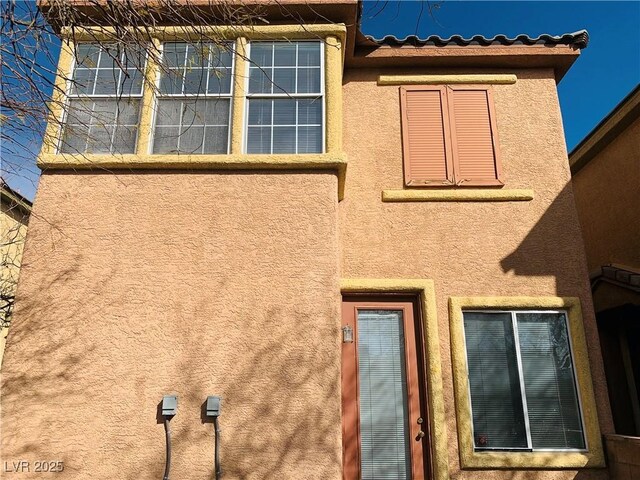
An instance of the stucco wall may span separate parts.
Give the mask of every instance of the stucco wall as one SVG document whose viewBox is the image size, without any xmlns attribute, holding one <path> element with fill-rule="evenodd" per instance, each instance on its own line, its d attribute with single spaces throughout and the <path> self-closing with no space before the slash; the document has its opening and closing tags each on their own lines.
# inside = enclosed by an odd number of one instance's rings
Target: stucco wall
<svg viewBox="0 0 640 480">
<path fill-rule="evenodd" d="M 347 71 L 344 80 L 344 143 L 349 162 L 344 200 L 340 205 L 340 238 L 343 278 L 427 278 L 435 281 L 449 447 L 449 462 L 452 479 L 512 479 L 516 478 L 579 479 L 607 478 L 606 470 L 572 471 L 460 471 L 459 466 L 452 378 L 447 301 L 450 296 L 542 296 L 551 295 L 580 297 L 582 303 L 600 423 L 603 432 L 612 432 L 612 426 L 579 226 L 577 221 L 555 83 L 551 71 L 518 71 L 516 84 L 494 86 L 498 133 L 506 188 L 533 188 L 535 196 L 531 202 L 481 203 L 381 203 L 381 190 L 390 188 L 403 189 L 399 86 L 377 86 L 377 74 L 453 73 L 452 72 L 414 71 Z"/>
<path fill-rule="evenodd" d="M 14 296 L 18 281 L 24 246 L 27 231 L 28 215 L 21 209 L 4 201 L 4 197 L 0 205 L 0 291 L 5 298 Z M 2 362 L 8 327 L 5 323 L 11 320 L 6 318 L 6 304 L 3 299 L 2 304 L 3 309 L 0 313 L 0 366 Z"/>
<path fill-rule="evenodd" d="M 589 268 L 590 272 L 610 263 L 615 263 L 640 268 L 640 208 L 638 208 L 638 199 L 640 195 L 640 119 L 637 119 L 591 160 L 573 178 L 573 184 L 580 221 L 583 230 Z"/>
<path fill-rule="evenodd" d="M 156 421 L 157 405 L 165 393 L 179 394 L 178 414 L 171 422 L 173 437 L 172 479 L 213 478 L 213 425 L 201 422 L 201 406 L 208 395 L 222 395 L 222 465 L 228 479 L 341 478 L 339 306 L 336 175 L 329 173 L 250 173 L 244 174 L 133 172 L 123 174 L 44 174 L 41 180 L 31 224 L 15 322 L 10 333 L 2 379 L 2 461 L 64 460 L 65 471 L 55 478 L 156 480 L 163 475 L 165 450 L 163 426 Z M 3 474 L 3 478 L 42 478 L 33 473 Z"/>
</svg>

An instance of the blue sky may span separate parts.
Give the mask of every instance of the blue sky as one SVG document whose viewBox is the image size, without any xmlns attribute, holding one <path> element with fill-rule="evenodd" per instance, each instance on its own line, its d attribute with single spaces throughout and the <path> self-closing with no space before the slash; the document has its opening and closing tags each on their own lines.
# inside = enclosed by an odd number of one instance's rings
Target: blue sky
<svg viewBox="0 0 640 480">
<path fill-rule="evenodd" d="M 439 4 L 430 15 L 425 2 L 413 1 L 390 2 L 378 1 L 365 2 L 362 20 L 363 33 L 381 37 L 389 33 L 401 37 L 411 34 L 417 34 L 422 37 L 434 34 L 446 37 L 457 34 L 467 37 L 477 34 L 488 36 L 499 34 L 514 36 L 521 33 L 537 36 L 542 33 L 559 34 L 587 29 L 591 38 L 590 43 L 559 85 L 559 94 L 567 143 L 569 151 L 640 82 L 640 43 L 637 38 L 640 31 L 640 0 L 619 2 L 611 1 L 498 1 L 494 2 L 447 0 L 443 2 L 429 2 L 432 6 Z M 33 198 L 37 181 L 37 169 L 30 168 L 8 178 L 10 184 L 28 198 Z"/>
</svg>

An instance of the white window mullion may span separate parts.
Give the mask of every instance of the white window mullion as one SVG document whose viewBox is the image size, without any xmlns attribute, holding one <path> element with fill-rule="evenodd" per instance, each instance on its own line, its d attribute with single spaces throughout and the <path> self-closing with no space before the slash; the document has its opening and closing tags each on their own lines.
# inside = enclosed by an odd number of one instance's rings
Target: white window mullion
<svg viewBox="0 0 640 480">
<path fill-rule="evenodd" d="M 95 92 L 97 84 L 99 71 L 99 67 L 101 60 L 103 50 L 101 47 L 99 50 L 97 62 L 95 71 L 95 75 L 93 83 L 93 88 L 91 92 L 91 95 L 95 95 Z"/>
<path fill-rule="evenodd" d="M 524 378 L 520 347 L 516 313 L 515 311 L 511 311 L 512 322 L 512 326 L 514 334 L 514 338 L 520 387 L 521 392 L 524 421 L 527 438 L 527 444 L 529 449 L 533 449 L 531 435 L 528 411 Z"/>
</svg>

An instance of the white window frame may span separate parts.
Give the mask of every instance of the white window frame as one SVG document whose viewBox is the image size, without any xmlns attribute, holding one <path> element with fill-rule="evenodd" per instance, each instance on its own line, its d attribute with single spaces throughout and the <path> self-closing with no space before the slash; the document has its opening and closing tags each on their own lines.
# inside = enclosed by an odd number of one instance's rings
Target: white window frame
<svg viewBox="0 0 640 480">
<path fill-rule="evenodd" d="M 463 326 L 463 336 L 467 377 L 468 403 L 471 416 L 470 420 L 474 453 L 478 454 L 496 452 L 508 453 L 513 452 L 564 452 L 568 453 L 575 452 L 586 453 L 589 449 L 588 439 L 582 404 L 581 394 L 575 367 L 575 358 L 568 311 L 564 310 L 503 309 L 505 310 L 493 309 L 489 310 L 469 308 L 462 308 Z M 584 449 L 570 448 L 533 448 L 532 444 L 525 389 L 517 323 L 517 313 L 524 314 L 537 314 L 541 313 L 552 314 L 563 314 L 567 333 L 574 385 L 582 429 L 582 435 L 585 445 Z M 473 419 L 473 407 L 471 401 L 471 388 L 469 374 L 469 363 L 466 336 L 464 329 L 464 313 L 485 313 L 510 314 L 513 330 L 521 398 L 527 441 L 527 447 L 499 448 L 484 447 L 479 449 L 475 444 L 475 427 Z"/>
<path fill-rule="evenodd" d="M 326 96 L 325 73 L 325 42 L 320 39 L 298 39 L 289 41 L 285 40 L 274 40 L 262 39 L 248 42 L 246 53 L 247 63 L 247 70 L 245 76 L 244 91 L 245 93 L 243 127 L 242 133 L 243 137 L 242 142 L 243 153 L 248 154 L 249 102 L 250 99 L 285 99 L 289 98 L 300 99 L 312 99 L 321 97 L 321 111 L 322 119 L 321 130 L 322 134 L 321 136 L 322 148 L 320 152 L 314 153 L 297 153 L 298 147 L 298 124 L 294 125 L 278 125 L 285 126 L 296 127 L 296 152 L 282 155 L 317 155 L 326 153 Z M 251 47 L 252 43 L 279 43 L 295 44 L 313 42 L 320 44 L 320 94 L 298 93 L 249 93 L 249 89 L 251 58 Z M 273 152 L 273 108 L 272 111 L 272 123 L 269 125 L 272 129 L 270 151 Z M 251 155 L 267 155 L 273 153 L 251 153 Z M 298 57 L 296 53 L 296 77 L 298 68 Z M 297 121 L 297 110 L 296 112 L 296 123 Z"/>
<path fill-rule="evenodd" d="M 145 82 L 143 77 L 139 94 L 103 94 L 84 94 L 80 95 L 71 93 L 73 87 L 75 74 L 77 66 L 77 54 L 73 54 L 71 63 L 70 74 L 65 86 L 65 97 L 63 115 L 63 120 L 58 132 L 55 153 L 58 154 L 74 154 L 71 152 L 62 152 L 64 136 L 64 131 L 67 125 L 67 119 L 69 112 L 71 100 L 116 99 L 116 100 L 127 99 L 138 99 L 140 103 L 138 117 L 138 122 L 134 144 L 134 149 L 133 154 L 138 153 L 137 148 L 140 132 L 140 120 L 142 115 L 143 99 L 145 91 Z M 77 52 L 77 48 L 81 45 L 93 45 L 99 47 L 98 65 L 105 49 L 103 44 L 96 42 L 77 42 L 74 47 L 74 52 Z M 118 154 L 113 151 L 113 137 L 112 135 L 109 153 L 77 152 L 75 154 L 88 155 L 107 155 Z M 147 71 L 148 57 L 148 52 L 145 51 L 144 58 L 144 64 L 141 73 L 143 74 Z M 109 70 L 114 71 L 114 69 L 96 67 L 96 78 L 94 81 L 94 92 L 97 82 L 97 75 L 100 70 Z M 118 68 L 119 71 L 116 86 L 121 85 L 123 72 L 122 68 Z M 108 45 L 107 41 L 104 45 Z"/>
<path fill-rule="evenodd" d="M 160 87 L 162 75 L 162 67 L 156 68 L 155 85 L 155 93 L 153 97 L 152 108 L 153 115 L 147 148 L 147 153 L 154 155 L 222 155 L 217 153 L 177 153 L 173 152 L 165 153 L 154 153 L 153 149 L 155 138 L 157 117 L 159 109 L 158 102 L 164 99 L 189 100 L 208 99 L 217 99 L 215 98 L 229 99 L 228 133 L 227 138 L 227 149 L 226 154 L 230 154 L 231 146 L 233 119 L 233 107 L 235 91 L 236 45 L 234 40 L 225 40 L 224 43 L 228 43 L 231 56 L 231 65 L 229 71 L 231 76 L 229 93 L 220 93 L 216 94 L 206 93 L 197 93 L 187 94 L 183 93 L 175 94 L 164 94 L 160 93 Z M 164 45 L 167 43 L 183 43 L 190 46 L 191 42 L 170 40 L 161 42 L 160 47 L 161 61 L 164 57 Z M 209 78 L 208 74 L 205 88 L 205 92 L 208 90 Z M 215 42 L 201 42 L 204 43 L 210 43 L 216 45 Z M 184 92 L 184 80 L 181 88 Z M 181 124 L 172 127 L 181 128 Z M 163 125 L 164 128 L 173 125 Z"/>
</svg>

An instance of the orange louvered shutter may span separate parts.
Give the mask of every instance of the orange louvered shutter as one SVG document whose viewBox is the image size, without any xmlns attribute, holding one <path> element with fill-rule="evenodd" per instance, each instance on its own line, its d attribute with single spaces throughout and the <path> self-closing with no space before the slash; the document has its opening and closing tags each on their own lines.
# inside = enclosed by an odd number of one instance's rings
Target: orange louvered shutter
<svg viewBox="0 0 640 480">
<path fill-rule="evenodd" d="M 405 184 L 409 186 L 436 186 L 452 184 L 453 178 L 452 161 L 447 139 L 449 135 L 448 129 L 445 87 L 401 87 L 402 126 Z"/>
<path fill-rule="evenodd" d="M 502 185 L 500 178 L 500 167 L 497 152 L 496 126 L 491 93 L 487 88 L 447 87 L 447 92 L 450 120 L 455 181 L 457 185 Z"/>
</svg>

